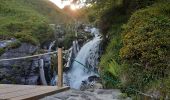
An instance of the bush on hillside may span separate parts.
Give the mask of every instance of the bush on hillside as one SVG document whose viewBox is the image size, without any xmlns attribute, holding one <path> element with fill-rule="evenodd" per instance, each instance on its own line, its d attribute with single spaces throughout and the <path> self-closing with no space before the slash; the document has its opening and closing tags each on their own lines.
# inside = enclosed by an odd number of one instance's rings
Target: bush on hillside
<svg viewBox="0 0 170 100">
<path fill-rule="evenodd" d="M 28 33 L 24 32 L 26 33 L 22 32 L 18 32 L 20 33 L 16 33 L 14 34 L 15 38 L 17 38 L 19 41 L 24 42 L 30 43 L 34 45 L 38 45 L 39 43 L 37 39 L 32 36 Z"/>
<path fill-rule="evenodd" d="M 169 14 L 170 10 L 170 3 L 158 3 L 160 4 L 155 4 L 154 6 L 144 9 L 138 11 L 133 14 L 130 19 L 126 25 L 124 25 L 123 40 L 123 47 L 120 52 L 120 55 L 124 64 L 125 65 L 123 69 L 126 74 L 127 80 L 127 85 L 140 90 L 144 92 L 143 88 L 148 84 L 153 81 L 155 80 L 159 80 L 163 78 L 165 78 L 169 75 L 170 75 L 169 71 L 170 71 L 168 58 L 169 58 L 168 52 L 170 49 L 170 41 L 169 43 L 170 37 L 170 18 Z"/>
</svg>

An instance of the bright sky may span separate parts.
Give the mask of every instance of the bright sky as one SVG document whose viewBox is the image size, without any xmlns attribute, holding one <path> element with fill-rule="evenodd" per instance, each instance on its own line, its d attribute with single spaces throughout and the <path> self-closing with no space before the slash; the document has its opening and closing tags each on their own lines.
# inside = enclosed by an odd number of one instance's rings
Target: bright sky
<svg viewBox="0 0 170 100">
<path fill-rule="evenodd" d="M 63 9 L 65 6 L 70 5 L 70 6 L 72 10 L 75 10 L 81 7 L 82 6 L 84 5 L 75 5 L 71 4 L 72 0 L 49 0 L 58 6 L 59 8 Z M 85 0 L 80 0 L 81 2 L 85 2 Z"/>
<path fill-rule="evenodd" d="M 72 4 L 70 2 L 70 0 L 62 0 L 64 1 L 60 0 L 49 0 L 52 2 L 58 6 L 58 7 L 62 9 L 63 7 L 64 9 L 64 6 Z"/>
</svg>

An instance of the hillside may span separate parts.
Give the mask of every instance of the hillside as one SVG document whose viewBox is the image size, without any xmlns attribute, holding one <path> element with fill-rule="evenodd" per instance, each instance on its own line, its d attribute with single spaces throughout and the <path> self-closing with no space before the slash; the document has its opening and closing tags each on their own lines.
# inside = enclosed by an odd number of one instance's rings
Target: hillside
<svg viewBox="0 0 170 100">
<path fill-rule="evenodd" d="M 70 21 L 71 21 L 66 14 L 62 13 L 62 11 L 53 4 L 46 0 L 1 0 L 0 5 L 0 40 L 4 40 L 16 37 L 19 41 L 29 42 L 33 44 L 37 44 L 42 43 L 47 40 L 49 39 L 47 38 L 53 37 L 52 30 L 49 26 L 49 24 L 53 23 L 57 24 L 58 23 L 67 23 Z"/>
<path fill-rule="evenodd" d="M 55 24 L 59 23 L 63 24 L 61 23 L 68 23 L 73 21 L 71 20 L 69 15 L 64 12 L 54 4 L 51 2 L 48 1 L 50 0 L 26 0 L 24 1 L 28 3 L 26 4 L 44 16 L 46 16 L 48 19 L 50 23 L 55 23 Z"/>
</svg>

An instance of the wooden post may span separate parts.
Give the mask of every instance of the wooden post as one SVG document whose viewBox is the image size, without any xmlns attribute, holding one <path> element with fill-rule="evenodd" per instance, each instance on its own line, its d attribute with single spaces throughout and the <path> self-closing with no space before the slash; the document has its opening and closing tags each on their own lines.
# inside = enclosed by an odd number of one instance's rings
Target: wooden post
<svg viewBox="0 0 170 100">
<path fill-rule="evenodd" d="M 144 95 L 144 100 L 149 100 L 149 97 L 145 96 Z"/>
<path fill-rule="evenodd" d="M 59 84 L 57 84 L 59 88 L 63 86 L 63 70 L 62 66 L 63 68 L 62 63 L 62 47 L 58 47 L 58 79 L 57 83 Z"/>
</svg>

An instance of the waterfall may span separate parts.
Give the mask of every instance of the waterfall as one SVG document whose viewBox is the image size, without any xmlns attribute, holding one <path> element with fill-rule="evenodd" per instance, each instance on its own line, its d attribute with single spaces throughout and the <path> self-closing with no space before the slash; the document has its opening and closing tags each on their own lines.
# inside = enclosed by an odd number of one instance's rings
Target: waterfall
<svg viewBox="0 0 170 100">
<path fill-rule="evenodd" d="M 41 71 L 40 75 L 42 78 L 40 79 L 44 81 L 41 83 L 45 84 L 45 80 L 47 85 L 47 82 L 49 82 L 51 77 L 50 73 L 51 61 L 51 55 L 44 55 L 42 58 L 43 61 L 40 61 L 40 65 L 43 66 L 45 66 L 41 68 L 40 73 Z M 56 41 L 52 41 L 54 42 L 51 42 L 48 48 L 48 52 L 51 52 L 52 48 L 55 44 Z M 43 75 L 44 72 L 45 75 Z M 46 76 L 46 80 L 45 78 Z"/>
<path fill-rule="evenodd" d="M 41 82 L 43 85 L 47 85 L 46 78 L 45 80 L 44 68 L 44 64 L 43 59 L 40 59 L 39 71 L 40 75 Z"/>
<path fill-rule="evenodd" d="M 48 52 L 51 52 L 52 47 L 53 47 L 56 41 L 54 41 L 50 43 L 48 50 Z"/>
<path fill-rule="evenodd" d="M 71 51 L 75 54 L 73 55 L 77 55 L 72 64 L 72 67 L 68 71 L 63 73 L 63 81 L 64 85 L 69 85 L 71 88 L 80 89 L 82 82 L 86 80 L 91 76 L 98 76 L 95 72 L 95 67 L 96 69 L 98 64 L 99 50 L 99 45 L 101 40 L 99 32 L 100 31 L 96 28 L 92 28 L 91 30 L 91 34 L 95 37 L 92 40 L 88 42 L 79 50 L 78 41 L 73 41 L 72 51 L 71 49 Z M 55 74 L 51 81 L 51 85 L 56 85 L 57 83 L 57 77 L 56 72 Z"/>
<path fill-rule="evenodd" d="M 93 34 L 94 34 L 95 38 L 92 40 L 88 42 L 82 47 L 77 56 L 75 59 L 75 61 L 73 62 L 71 70 L 68 72 L 69 84 L 71 88 L 80 89 L 80 87 L 82 83 L 82 81 L 87 80 L 89 76 L 97 75 L 94 72 L 94 70 L 89 70 L 89 68 L 85 68 L 89 66 L 87 65 L 95 65 L 97 64 L 93 64 L 91 63 L 95 63 L 97 59 L 96 58 L 95 54 L 91 54 L 93 53 L 97 53 L 99 49 L 99 47 L 98 49 L 101 39 L 102 38 L 100 38 L 98 29 L 94 29 L 90 32 Z M 92 62 L 89 61 L 93 60 L 92 61 Z M 98 58 L 98 55 L 97 56 Z"/>
</svg>

